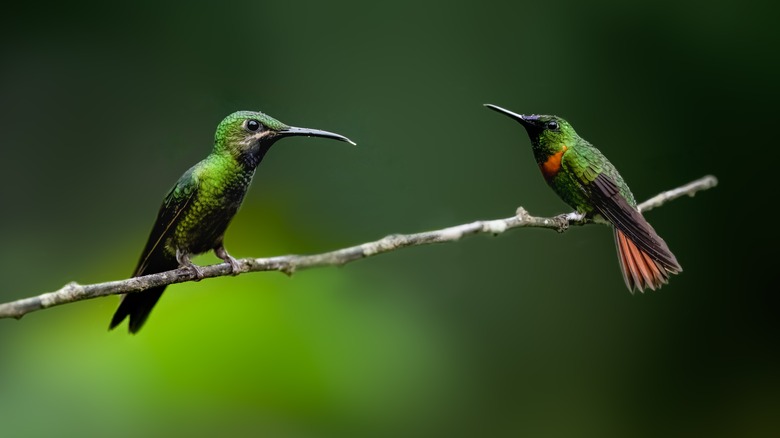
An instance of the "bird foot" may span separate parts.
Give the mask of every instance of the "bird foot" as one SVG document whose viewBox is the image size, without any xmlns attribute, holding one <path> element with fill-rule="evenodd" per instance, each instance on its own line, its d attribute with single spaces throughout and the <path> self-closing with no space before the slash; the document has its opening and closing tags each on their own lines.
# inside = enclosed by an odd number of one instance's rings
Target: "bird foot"
<svg viewBox="0 0 780 438">
<path fill-rule="evenodd" d="M 221 246 L 217 248 L 216 247 L 215 252 L 218 257 L 227 263 L 228 263 L 231 268 L 231 273 L 234 277 L 239 274 L 241 269 L 239 262 L 226 251 L 224 247 Z"/>
<path fill-rule="evenodd" d="M 194 280 L 196 282 L 201 280 L 204 278 L 204 274 L 202 268 L 192 263 L 183 267 L 189 270 L 190 270 L 195 277 Z"/>
<path fill-rule="evenodd" d="M 562 214 L 554 217 L 553 216 L 553 220 L 557 227 L 557 232 L 561 233 L 565 232 L 569 227 L 570 221 L 571 219 L 569 214 Z"/>
<path fill-rule="evenodd" d="M 228 256 L 228 257 L 225 261 L 230 265 L 231 269 L 231 274 L 235 276 L 239 274 L 241 269 L 240 265 L 236 259 L 231 256 Z"/>
<path fill-rule="evenodd" d="M 202 268 L 194 264 L 190 259 L 188 253 L 184 253 L 177 249 L 176 256 L 178 262 L 181 268 L 187 269 L 195 276 L 194 281 L 199 281 L 204 278 L 204 274 Z"/>
</svg>

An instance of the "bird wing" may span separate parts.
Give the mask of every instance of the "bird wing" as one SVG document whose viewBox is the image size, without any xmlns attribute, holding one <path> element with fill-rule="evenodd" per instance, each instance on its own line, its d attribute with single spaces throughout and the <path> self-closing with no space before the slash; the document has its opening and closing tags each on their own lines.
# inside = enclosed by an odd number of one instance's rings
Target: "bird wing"
<svg viewBox="0 0 780 438">
<path fill-rule="evenodd" d="M 571 148 L 564 155 L 562 163 L 571 173 L 594 209 L 628 237 L 641 250 L 647 253 L 656 260 L 669 269 L 677 271 L 682 269 L 664 241 L 642 215 L 635 206 L 631 204 L 621 192 L 615 180 L 609 173 L 617 173 L 612 165 L 596 159 L 589 154 L 585 154 Z"/>
<path fill-rule="evenodd" d="M 133 276 L 143 275 L 148 267 L 150 262 L 155 255 L 162 255 L 164 250 L 164 242 L 168 236 L 173 230 L 177 220 L 191 202 L 197 192 L 197 177 L 194 171 L 194 166 L 186 172 L 181 177 L 167 195 L 159 210 L 158 215 Z"/>
</svg>

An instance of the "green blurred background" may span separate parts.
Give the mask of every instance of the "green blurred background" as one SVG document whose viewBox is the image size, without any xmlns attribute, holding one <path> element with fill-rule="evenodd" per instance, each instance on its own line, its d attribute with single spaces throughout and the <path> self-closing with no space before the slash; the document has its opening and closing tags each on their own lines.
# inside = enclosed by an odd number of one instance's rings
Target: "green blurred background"
<svg viewBox="0 0 780 438">
<path fill-rule="evenodd" d="M 522 127 L 480 105 L 491 102 L 522 113 L 553 113 L 566 117 L 618 166 L 639 200 L 712 172 L 721 186 L 648 213 L 648 218 L 672 248 L 686 271 L 662 290 L 632 297 L 622 283 L 610 230 L 593 225 L 560 235 L 545 230 L 518 230 L 496 237 L 475 236 L 454 244 L 407 249 L 345 266 L 303 271 L 290 278 L 274 272 L 171 286 L 138 336 L 106 331 L 117 297 L 71 304 L 0 322 L 0 436 L 250 436 L 301 437 L 346 436 L 494 436 L 575 437 L 776 436 L 780 431 L 780 383 L 776 286 L 771 269 L 777 257 L 753 255 L 777 243 L 769 184 L 760 177 L 773 162 L 778 34 L 769 2 L 469 2 L 248 2 L 31 4 L 6 6 L 0 21 L 0 209 L 0 300 L 6 301 L 57 289 L 68 281 L 91 283 L 125 278 L 133 269 L 164 194 L 183 171 L 210 152 L 215 127 L 224 116 L 238 109 L 262 110 L 289 124 L 337 131 L 357 141 L 358 147 L 317 139 L 288 139 L 276 145 L 261 165 L 243 207 L 226 235 L 226 246 L 237 257 L 319 252 L 372 240 L 390 233 L 423 231 L 476 220 L 511 216 L 520 204 L 539 216 L 569 211 L 542 182 Z"/>
</svg>

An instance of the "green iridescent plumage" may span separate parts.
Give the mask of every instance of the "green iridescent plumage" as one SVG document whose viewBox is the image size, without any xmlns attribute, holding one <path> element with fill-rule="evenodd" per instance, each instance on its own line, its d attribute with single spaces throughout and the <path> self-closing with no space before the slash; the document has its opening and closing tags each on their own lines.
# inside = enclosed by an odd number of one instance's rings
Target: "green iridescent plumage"
<svg viewBox="0 0 780 438">
<path fill-rule="evenodd" d="M 525 115 L 517 114 L 497 106 L 488 104 L 489 108 L 513 118 L 524 126 L 531 140 L 534 156 L 547 183 L 565 202 L 581 213 L 606 220 L 613 225 L 620 263 L 625 282 L 629 289 L 642 291 L 646 288 L 656 289 L 667 282 L 669 275 L 680 273 L 682 269 L 664 241 L 655 231 L 636 208 L 636 202 L 629 188 L 617 170 L 602 153 L 587 141 L 579 136 L 570 124 L 560 117 L 549 115 Z"/>
<path fill-rule="evenodd" d="M 353 143 L 341 135 L 319 130 L 291 127 L 260 112 L 240 111 L 227 116 L 217 127 L 213 151 L 203 160 L 193 166 L 183 174 L 165 198 L 133 276 L 138 276 L 167 271 L 182 266 L 193 270 L 196 276 L 202 277 L 200 269 L 190 261 L 190 256 L 214 250 L 217 256 L 229 263 L 234 272 L 239 268 L 236 260 L 227 253 L 223 244 L 225 230 L 241 205 L 257 166 L 272 145 L 280 138 L 291 136 L 310 136 L 330 138 Z M 129 332 L 134 333 L 140 329 L 165 288 L 164 286 L 137 293 L 125 295 L 111 321 L 110 328 L 115 327 L 129 316 Z"/>
</svg>

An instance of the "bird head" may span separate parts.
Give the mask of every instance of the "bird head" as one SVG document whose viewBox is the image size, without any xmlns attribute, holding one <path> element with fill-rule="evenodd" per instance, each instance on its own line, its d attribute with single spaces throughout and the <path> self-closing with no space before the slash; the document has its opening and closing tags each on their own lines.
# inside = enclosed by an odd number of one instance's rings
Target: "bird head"
<svg viewBox="0 0 780 438">
<path fill-rule="evenodd" d="M 238 111 L 228 116 L 219 124 L 215 136 L 215 153 L 227 153 L 241 162 L 256 166 L 273 143 L 282 138 L 293 136 L 304 136 L 329 138 L 347 142 L 354 145 L 355 143 L 341 135 L 327 131 L 289 126 L 261 112 L 249 111 Z"/>
<path fill-rule="evenodd" d="M 565 119 L 552 115 L 524 115 L 515 113 L 495 105 L 489 104 L 484 105 L 493 110 L 508 116 L 517 121 L 525 128 L 529 136 L 534 149 L 535 153 L 540 153 L 544 156 L 557 152 L 566 145 L 570 146 L 579 138 L 571 125 Z"/>
</svg>

